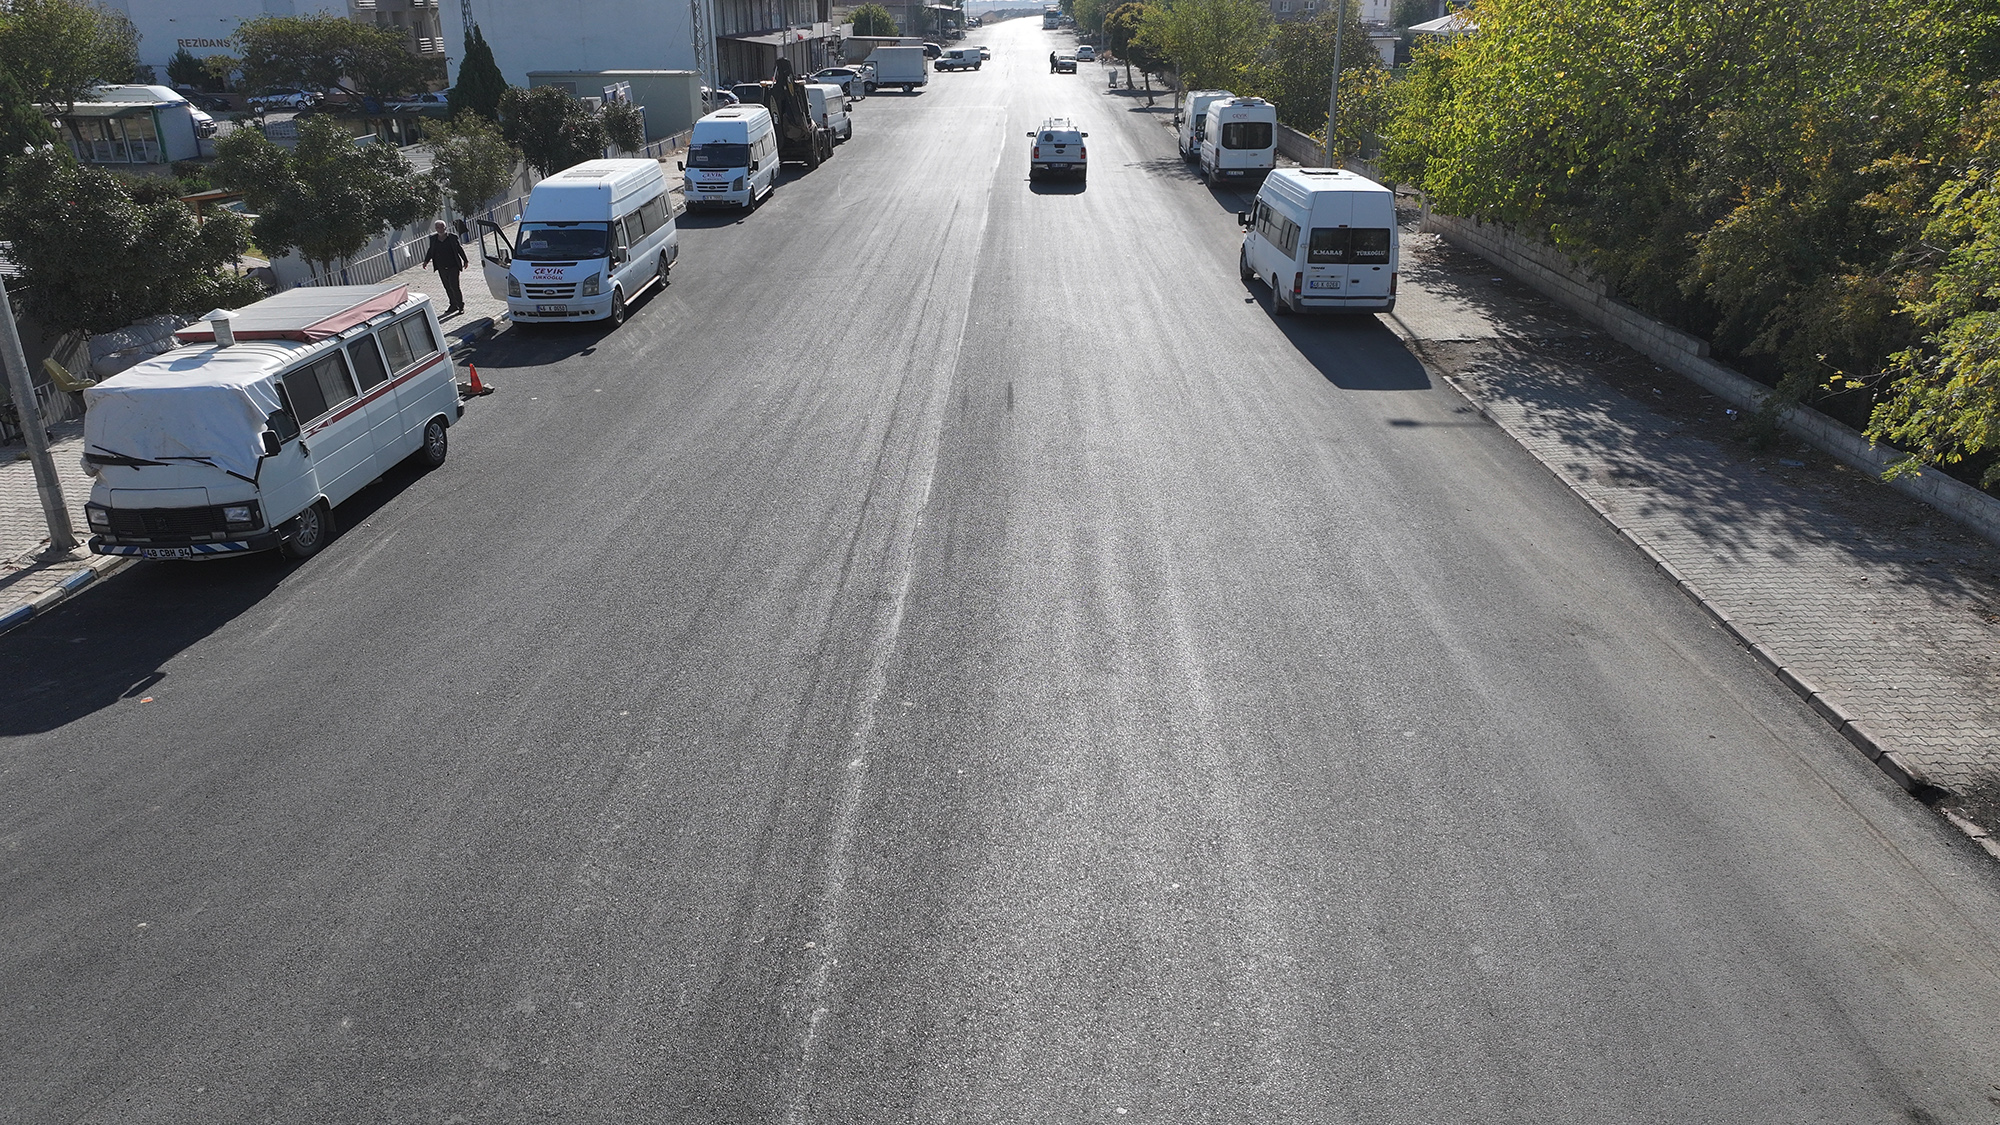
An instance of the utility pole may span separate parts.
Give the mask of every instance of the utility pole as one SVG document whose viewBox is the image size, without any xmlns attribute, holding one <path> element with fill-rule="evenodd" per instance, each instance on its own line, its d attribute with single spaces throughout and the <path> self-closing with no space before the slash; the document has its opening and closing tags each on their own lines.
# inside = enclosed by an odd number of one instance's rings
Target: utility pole
<svg viewBox="0 0 2000 1125">
<path fill-rule="evenodd" d="M 55 471 L 26 359 L 3 278 L 0 278 L 0 348 L 10 390 L 28 449 L 50 536 L 50 553 L 68 552 L 78 545 Z"/>
<path fill-rule="evenodd" d="M 1342 44 L 1347 12 L 1347 0 L 1334 0 L 1338 13 L 1336 28 L 1335 55 L 1331 85 L 1327 126 L 1326 151 L 1326 167 L 1337 168 L 1335 130 L 1337 119 L 1339 81 L 1342 61 Z"/>
</svg>

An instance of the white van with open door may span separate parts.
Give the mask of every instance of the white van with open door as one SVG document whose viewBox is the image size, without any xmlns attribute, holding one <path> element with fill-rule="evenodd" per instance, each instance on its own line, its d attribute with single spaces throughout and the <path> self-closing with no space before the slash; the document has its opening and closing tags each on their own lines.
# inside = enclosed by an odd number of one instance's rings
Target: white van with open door
<svg viewBox="0 0 2000 1125">
<path fill-rule="evenodd" d="M 780 162 L 777 139 L 771 115 L 765 106 L 748 104 L 719 110 L 694 122 L 683 167 L 687 205 L 733 205 L 749 210 L 774 190 Z"/>
<path fill-rule="evenodd" d="M 1296 312 L 1388 312 L 1395 307 L 1400 252 L 1393 191 L 1346 169 L 1284 169 L 1271 172 L 1258 193 L 1253 210 L 1237 214 L 1245 232 L 1239 258 L 1239 275 L 1245 280 L 1260 280 L 1270 285 L 1274 315 Z"/>
<path fill-rule="evenodd" d="M 540 181 L 532 190 L 514 238 L 491 221 L 479 221 L 482 268 L 490 293 L 506 301 L 514 325 L 599 320 L 622 324 L 630 302 L 655 283 L 665 285 L 679 252 L 676 205 L 658 162 L 652 159 L 607 159 L 586 161 Z"/>
<path fill-rule="evenodd" d="M 1214 185 L 1259 181 L 1276 167 L 1276 147 L 1277 113 L 1275 105 L 1257 97 L 1220 98 L 1210 103 L 1199 149 L 1200 170 L 1205 180 Z"/>
<path fill-rule="evenodd" d="M 333 533 L 332 509 L 406 458 L 435 468 L 447 457 L 446 431 L 462 414 L 451 360 L 430 299 L 399 284 L 294 289 L 177 331 L 178 346 L 87 389 L 83 465 L 94 480 L 86 509 L 93 553 L 185 560 L 277 548 L 298 559 L 316 553 Z"/>
</svg>

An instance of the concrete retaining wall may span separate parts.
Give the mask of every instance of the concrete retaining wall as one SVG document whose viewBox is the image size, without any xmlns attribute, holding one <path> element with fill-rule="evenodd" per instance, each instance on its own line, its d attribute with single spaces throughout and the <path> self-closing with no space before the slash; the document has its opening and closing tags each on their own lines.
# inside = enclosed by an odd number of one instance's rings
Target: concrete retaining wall
<svg viewBox="0 0 2000 1125">
<path fill-rule="evenodd" d="M 1423 228 L 1483 257 L 1585 318 L 1618 340 L 1746 411 L 1759 410 L 1772 390 L 1710 359 L 1708 341 L 1661 323 L 1611 296 L 1605 283 L 1547 243 L 1524 238 L 1504 226 L 1425 211 Z M 1783 430 L 1860 470 L 1877 476 L 1903 457 L 1902 451 L 1871 443 L 1863 435 L 1811 408 L 1794 405 L 1781 408 L 1777 419 Z M 1933 469 L 1903 475 L 1887 483 L 1926 503 L 2000 545 L 2000 500 Z"/>
</svg>

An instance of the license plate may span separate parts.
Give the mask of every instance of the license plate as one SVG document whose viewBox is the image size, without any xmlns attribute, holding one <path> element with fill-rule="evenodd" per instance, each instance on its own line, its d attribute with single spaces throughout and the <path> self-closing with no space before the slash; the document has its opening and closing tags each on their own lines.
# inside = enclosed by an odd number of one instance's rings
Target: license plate
<svg viewBox="0 0 2000 1125">
<path fill-rule="evenodd" d="M 567 310 L 566 305 L 560 304 L 537 304 L 537 312 L 546 314 L 557 313 L 565 313 Z"/>
<path fill-rule="evenodd" d="M 148 548 L 142 549 L 143 557 L 149 559 L 190 559 L 194 557 L 194 553 L 191 548 L 184 547 L 176 548 Z"/>
<path fill-rule="evenodd" d="M 1340 287 L 1338 280 L 1315 280 L 1310 282 L 1308 287 L 1312 289 L 1332 289 Z"/>
</svg>

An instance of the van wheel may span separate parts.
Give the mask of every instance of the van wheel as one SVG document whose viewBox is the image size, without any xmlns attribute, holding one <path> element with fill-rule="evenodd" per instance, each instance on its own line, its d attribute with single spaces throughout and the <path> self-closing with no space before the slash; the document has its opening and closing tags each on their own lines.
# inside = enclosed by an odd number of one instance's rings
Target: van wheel
<svg viewBox="0 0 2000 1125">
<path fill-rule="evenodd" d="M 1247 249 L 1239 247 L 1239 276 L 1242 281 L 1247 282 L 1251 281 L 1254 275 L 1247 258 Z"/>
<path fill-rule="evenodd" d="M 445 421 L 434 418 L 427 423 L 423 432 L 423 443 L 417 455 L 418 463 L 429 470 L 440 467 L 445 463 L 448 452 L 448 441 Z"/>
<path fill-rule="evenodd" d="M 1290 316 L 1294 310 L 1289 304 L 1281 287 L 1278 275 L 1274 273 L 1269 281 L 1272 294 L 1272 307 L 1274 316 Z"/>
<path fill-rule="evenodd" d="M 610 323 L 614 328 L 624 324 L 626 317 L 626 305 L 624 296 L 621 288 L 614 287 L 613 298 L 608 319 Z"/>
<path fill-rule="evenodd" d="M 294 560 L 305 560 L 319 552 L 330 538 L 333 530 L 333 522 L 330 511 L 324 501 L 317 501 L 281 526 L 280 549 L 285 556 Z"/>
</svg>

